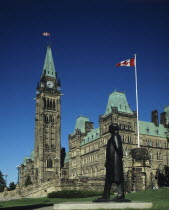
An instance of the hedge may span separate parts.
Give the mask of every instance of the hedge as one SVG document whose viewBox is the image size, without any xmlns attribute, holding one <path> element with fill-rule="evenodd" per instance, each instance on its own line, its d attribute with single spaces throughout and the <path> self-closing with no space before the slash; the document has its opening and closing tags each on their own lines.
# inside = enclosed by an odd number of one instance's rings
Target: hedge
<svg viewBox="0 0 169 210">
<path fill-rule="evenodd" d="M 49 193 L 48 194 L 48 198 L 83 198 L 87 197 L 98 196 L 102 195 L 102 192 L 93 191 L 83 190 L 64 190 L 60 191 L 56 191 Z"/>
</svg>

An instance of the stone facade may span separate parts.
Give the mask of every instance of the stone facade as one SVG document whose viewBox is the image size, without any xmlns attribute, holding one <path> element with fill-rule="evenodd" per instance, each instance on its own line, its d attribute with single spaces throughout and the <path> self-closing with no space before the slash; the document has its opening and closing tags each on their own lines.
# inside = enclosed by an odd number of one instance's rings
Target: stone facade
<svg viewBox="0 0 169 210">
<path fill-rule="evenodd" d="M 96 177 L 100 178 L 105 176 L 106 145 L 110 135 L 108 131 L 109 125 L 112 123 L 118 123 L 120 128 L 119 134 L 120 133 L 123 143 L 124 159 L 123 157 L 124 169 L 124 175 L 126 180 L 131 183 L 130 190 L 141 190 L 149 188 L 152 186 L 152 181 L 155 176 L 158 169 L 164 170 L 164 166 L 169 166 L 169 150 L 167 136 L 168 132 L 167 125 L 158 123 L 158 115 L 157 111 L 152 111 L 152 122 L 139 121 L 140 133 L 140 142 L 141 148 L 147 148 L 149 159 L 144 164 L 138 161 L 132 162 L 134 161 L 131 155 L 131 150 L 137 147 L 138 142 L 137 139 L 137 124 L 136 113 L 131 110 L 128 104 L 125 94 L 117 91 L 114 91 L 109 97 L 105 114 L 99 116 L 99 128 L 88 130 L 86 128 L 86 123 L 89 123 L 89 119 L 85 117 L 79 117 L 76 122 L 75 129 L 73 133 L 69 135 L 69 153 L 67 154 L 69 157 L 69 178 L 73 179 L 77 177 Z M 167 119 L 162 121 L 166 123 Z M 167 114 L 165 118 L 169 117 Z M 90 124 L 94 125 L 91 121 Z"/>
<path fill-rule="evenodd" d="M 49 47 L 48 45 L 42 74 L 39 82 L 36 89 L 36 105 L 35 128 L 35 141 L 34 150 L 30 157 L 25 157 L 23 162 L 20 166 L 19 174 L 19 184 L 23 186 L 27 177 L 30 176 L 32 183 L 42 183 L 51 180 L 60 178 L 61 160 L 61 146 L 60 142 L 61 122 L 61 116 L 60 112 L 61 106 L 60 95 L 60 80 L 57 78 L 54 65 L 52 54 L 50 45 Z"/>
<path fill-rule="evenodd" d="M 75 128 L 72 134 L 68 135 L 69 147 L 69 151 L 65 157 L 60 145 L 61 141 L 60 137 L 61 121 L 60 82 L 56 75 L 50 46 L 48 46 L 42 75 L 38 84 L 36 92 L 36 105 L 35 128 L 35 147 L 30 157 L 25 157 L 23 162 L 20 167 L 19 174 L 19 182 L 20 186 L 25 186 L 26 177 L 30 176 L 33 186 L 41 185 L 47 183 L 58 182 L 60 187 L 55 189 L 63 189 L 75 187 L 79 188 L 85 186 L 88 188 L 97 189 L 97 182 L 99 186 L 103 186 L 105 174 L 105 168 L 106 148 L 107 142 L 110 137 L 108 130 L 110 123 L 118 123 L 120 128 L 119 132 L 122 139 L 124 155 L 123 161 L 124 167 L 125 185 L 130 191 L 143 190 L 151 187 L 154 178 L 158 170 L 164 170 L 164 166 L 169 166 L 168 126 L 169 122 L 169 106 L 165 107 L 164 111 L 161 115 L 160 124 L 158 118 L 158 113 L 156 110 L 152 112 L 152 122 L 139 121 L 140 131 L 140 144 L 141 148 L 146 148 L 148 153 L 149 158 L 145 161 L 137 161 L 132 158 L 131 151 L 138 146 L 137 133 L 137 117 L 136 112 L 131 110 L 126 97 L 125 93 L 115 91 L 109 95 L 107 106 L 104 114 L 99 116 L 99 127 L 95 129 L 93 122 L 90 122 L 88 117 L 79 117 L 76 121 Z"/>
</svg>

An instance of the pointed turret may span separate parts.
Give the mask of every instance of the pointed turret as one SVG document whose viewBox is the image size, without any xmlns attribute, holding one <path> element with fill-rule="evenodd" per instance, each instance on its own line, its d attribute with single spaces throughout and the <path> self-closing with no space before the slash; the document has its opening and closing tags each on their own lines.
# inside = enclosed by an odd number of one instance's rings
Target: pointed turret
<svg viewBox="0 0 169 210">
<path fill-rule="evenodd" d="M 59 90 L 60 92 L 61 88 L 61 84 L 60 79 L 59 77 L 57 84 L 57 90 Z"/>
<path fill-rule="evenodd" d="M 52 46 L 48 46 L 47 48 L 45 60 L 44 64 L 43 71 L 42 75 L 45 75 L 50 77 L 54 77 L 54 78 L 56 77 L 55 72 L 55 68 L 52 54 L 51 47 Z"/>
</svg>

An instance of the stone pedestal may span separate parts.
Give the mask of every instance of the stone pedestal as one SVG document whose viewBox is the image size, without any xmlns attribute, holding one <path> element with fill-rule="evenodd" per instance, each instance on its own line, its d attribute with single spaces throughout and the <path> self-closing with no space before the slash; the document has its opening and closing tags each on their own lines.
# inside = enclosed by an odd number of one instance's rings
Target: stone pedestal
<svg viewBox="0 0 169 210">
<path fill-rule="evenodd" d="M 123 209 L 127 208 L 134 209 L 148 209 L 152 207 L 153 206 L 152 203 L 146 202 L 130 202 L 124 203 L 112 202 L 94 203 L 90 201 L 85 201 L 87 202 L 67 202 L 56 204 L 54 204 L 54 209 L 61 210 L 73 210 L 78 209 L 76 210 L 95 209 Z"/>
<path fill-rule="evenodd" d="M 150 179 L 150 165 L 148 152 L 146 148 L 135 148 L 131 150 L 132 162 L 132 171 L 133 191 L 138 191 L 148 189 L 150 184 L 148 180 Z"/>
</svg>

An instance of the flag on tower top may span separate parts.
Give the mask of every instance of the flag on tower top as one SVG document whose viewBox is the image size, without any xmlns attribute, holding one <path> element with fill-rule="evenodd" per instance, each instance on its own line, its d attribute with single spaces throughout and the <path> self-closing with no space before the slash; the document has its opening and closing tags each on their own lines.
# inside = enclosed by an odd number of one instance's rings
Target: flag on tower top
<svg viewBox="0 0 169 210">
<path fill-rule="evenodd" d="M 130 58 L 132 59 L 128 59 L 120 62 L 121 63 L 116 64 L 116 66 L 135 66 L 135 58 Z"/>
<path fill-rule="evenodd" d="M 41 34 L 43 34 L 43 36 L 50 36 L 50 33 L 49 32 L 45 32 Z"/>
</svg>

